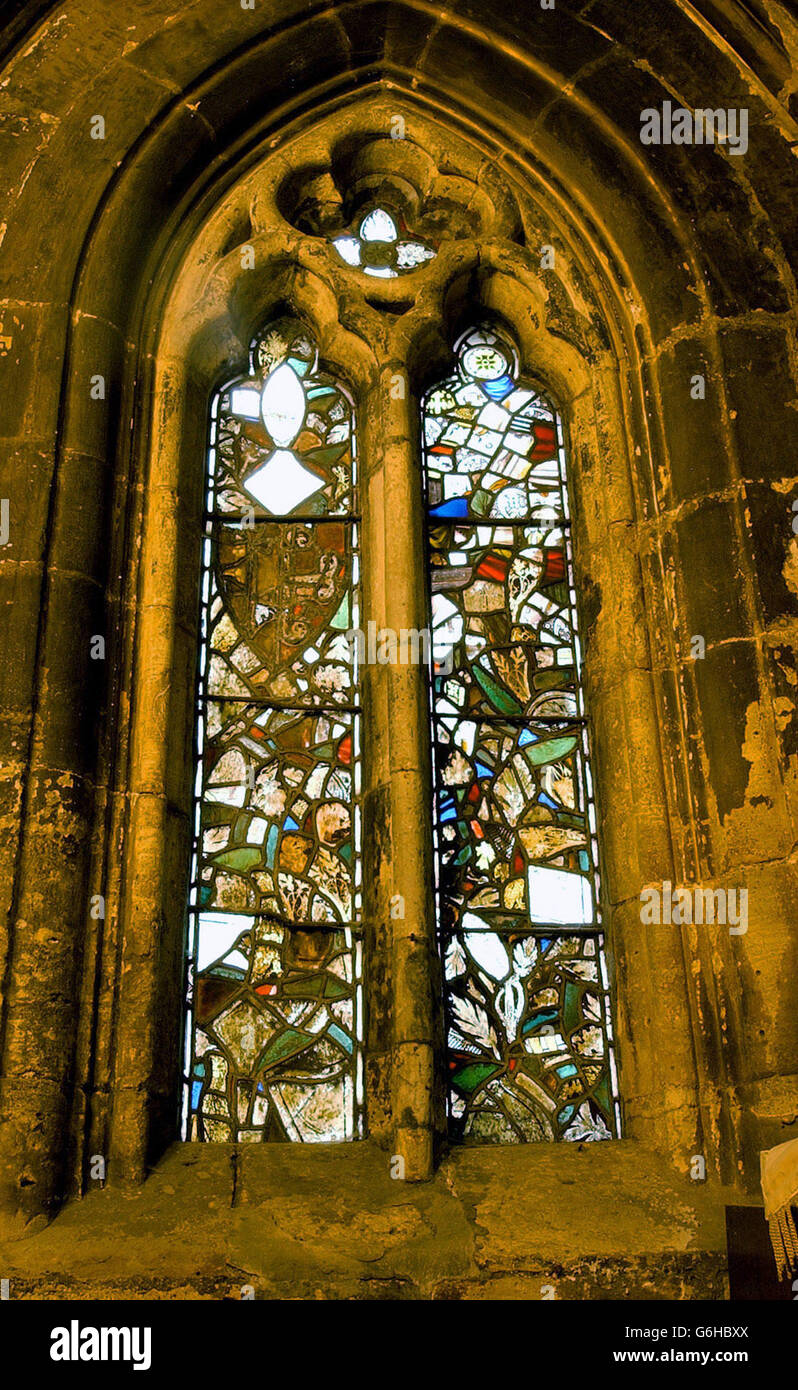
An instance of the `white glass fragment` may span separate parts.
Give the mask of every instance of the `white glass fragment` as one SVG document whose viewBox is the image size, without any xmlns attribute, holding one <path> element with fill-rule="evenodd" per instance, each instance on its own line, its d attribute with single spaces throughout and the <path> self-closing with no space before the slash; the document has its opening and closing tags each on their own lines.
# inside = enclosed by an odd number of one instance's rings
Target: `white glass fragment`
<svg viewBox="0 0 798 1390">
<path fill-rule="evenodd" d="M 260 418 L 261 402 L 261 395 L 256 387 L 241 387 L 235 388 L 231 391 L 230 409 L 233 414 L 254 420 Z"/>
<path fill-rule="evenodd" d="M 360 244 L 358 238 L 349 236 L 341 236 L 333 239 L 333 243 L 341 257 L 348 265 L 355 267 L 360 266 Z"/>
<path fill-rule="evenodd" d="M 200 973 L 217 960 L 230 955 L 231 949 L 242 933 L 251 929 L 254 923 L 254 917 L 232 914 L 218 913 L 200 913 L 199 918 L 199 936 L 197 950 L 197 969 Z M 229 963 L 242 964 L 245 969 L 247 962 L 243 958 Z"/>
<path fill-rule="evenodd" d="M 505 946 L 496 933 L 484 930 L 485 924 L 483 920 L 474 914 L 466 912 L 463 917 L 464 941 L 468 951 L 485 972 L 496 981 L 504 980 L 510 973 L 511 963 Z"/>
<path fill-rule="evenodd" d="M 305 417 L 306 406 L 305 395 L 300 379 L 288 363 L 283 363 L 270 373 L 265 383 L 261 398 L 261 412 L 266 429 L 277 446 L 288 446 L 296 439 Z"/>
<path fill-rule="evenodd" d="M 530 921 L 537 923 L 587 924 L 593 921 L 593 907 L 590 880 L 584 875 L 549 867 L 530 865 L 528 871 L 529 905 Z"/>
<path fill-rule="evenodd" d="M 400 268 L 411 268 L 424 263 L 434 257 L 435 253 L 432 249 L 415 242 L 398 243 L 396 250 L 397 262 Z"/>
<path fill-rule="evenodd" d="M 363 221 L 360 228 L 360 235 L 363 240 L 369 242 L 395 242 L 398 234 L 394 221 L 386 211 L 378 208 L 369 213 Z"/>
</svg>

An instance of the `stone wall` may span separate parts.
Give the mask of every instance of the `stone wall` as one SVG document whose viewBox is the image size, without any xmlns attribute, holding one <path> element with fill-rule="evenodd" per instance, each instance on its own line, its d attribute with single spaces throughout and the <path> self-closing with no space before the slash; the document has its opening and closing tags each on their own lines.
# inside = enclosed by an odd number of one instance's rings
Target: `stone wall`
<svg viewBox="0 0 798 1390">
<path fill-rule="evenodd" d="M 241 366 L 251 333 L 273 306 L 289 305 L 315 324 L 324 354 L 356 391 L 366 464 L 369 617 L 395 627 L 420 625 L 421 581 L 405 564 L 417 541 L 419 468 L 413 409 L 420 390 L 447 366 L 455 332 L 479 308 L 504 322 L 565 413 L 570 438 L 588 697 L 594 731 L 625 1132 L 690 1205 L 690 1159 L 703 1155 L 711 1181 L 754 1193 L 760 1149 L 793 1134 L 798 1053 L 795 880 L 796 497 L 795 68 L 798 33 L 785 3 L 660 0 L 645 6 L 577 0 L 505 13 L 476 0 L 450 5 L 257 1 L 254 8 L 199 0 L 176 13 L 160 0 L 122 7 L 66 1 L 15 7 L 5 34 L 0 107 L 8 149 L 0 230 L 0 496 L 9 500 L 9 541 L 0 551 L 3 620 L 0 981 L 2 1211 L 40 1228 L 68 1197 L 90 1189 L 89 1156 L 106 1155 L 110 1187 L 140 1182 L 175 1136 L 182 935 L 191 779 L 190 674 L 194 667 L 201 469 L 209 391 Z M 382 1155 L 403 1154 L 410 1177 L 429 1178 L 442 1155 L 428 838 L 429 773 L 418 671 L 375 668 L 367 694 L 370 759 L 366 800 L 367 922 L 375 961 L 370 1014 L 370 1129 Z M 417 211 L 446 207 L 452 235 L 429 270 L 374 291 L 340 270 L 322 234 L 336 210 L 386 182 Z M 640 926 L 640 888 L 665 881 L 749 891 L 749 931 Z M 667 102 L 689 108 L 746 108 L 748 150 L 640 143 L 640 111 Z M 385 906 L 396 891 L 411 905 L 404 923 L 389 925 Z M 68 1204 L 54 1225 L 81 1220 L 98 1195 Z M 406 371 L 410 394 L 392 405 L 388 380 Z M 538 1155 L 517 1156 L 528 1168 L 520 1204 L 530 1197 Z M 586 1229 L 582 1256 L 608 1254 Z M 106 637 L 105 661 L 91 659 L 92 635 Z M 672 1251 L 651 1229 L 646 1255 Z M 255 247 L 255 269 L 242 270 L 241 245 Z M 62 1269 L 42 1245 L 40 1270 Z"/>
</svg>

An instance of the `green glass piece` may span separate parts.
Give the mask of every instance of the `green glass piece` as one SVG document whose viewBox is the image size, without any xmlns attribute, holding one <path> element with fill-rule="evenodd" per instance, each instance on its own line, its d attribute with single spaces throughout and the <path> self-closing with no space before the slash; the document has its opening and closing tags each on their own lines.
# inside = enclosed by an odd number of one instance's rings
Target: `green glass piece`
<svg viewBox="0 0 798 1390">
<path fill-rule="evenodd" d="M 327 1029 L 328 1034 L 346 1053 L 351 1054 L 353 1049 L 352 1039 L 344 1031 L 338 1024 L 333 1023 Z"/>
<path fill-rule="evenodd" d="M 464 1093 L 471 1094 L 479 1086 L 491 1079 L 500 1072 L 501 1067 L 496 1064 L 472 1063 L 454 1072 L 451 1079 L 455 1088 Z"/>
<path fill-rule="evenodd" d="M 560 826 L 585 831 L 585 815 L 575 812 L 559 811 L 556 815 L 556 823 Z"/>
<path fill-rule="evenodd" d="M 535 1031 L 542 1026 L 554 1024 L 557 1018 L 557 1010 L 554 1008 L 538 1010 L 532 1017 L 525 1022 L 521 1031 L 524 1036 Z"/>
<path fill-rule="evenodd" d="M 316 495 L 308 499 L 294 510 L 300 511 L 313 516 L 321 516 L 325 514 L 327 510 L 327 502 L 323 493 L 317 493 Z"/>
<path fill-rule="evenodd" d="M 211 969 L 203 973 L 204 977 L 210 979 L 224 979 L 239 983 L 243 982 L 245 978 L 245 971 L 239 967 L 221 964 L 217 964 Z"/>
<path fill-rule="evenodd" d="M 608 1076 L 604 1074 L 596 1087 L 594 1091 L 594 1097 L 606 1115 L 609 1116 L 611 1105 Z"/>
<path fill-rule="evenodd" d="M 310 464 L 329 467 L 338 461 L 348 449 L 348 442 L 330 445 L 308 450 L 304 457 Z"/>
<path fill-rule="evenodd" d="M 505 688 L 480 666 L 475 666 L 473 670 L 474 676 L 478 684 L 487 698 L 496 710 L 503 714 L 522 714 L 522 706 L 518 700 L 508 692 Z"/>
<path fill-rule="evenodd" d="M 291 977 L 282 984 L 282 993 L 288 998 L 300 998 L 336 1000 L 351 997 L 353 988 L 345 981 L 326 972 L 316 972 L 311 974 Z"/>
<path fill-rule="evenodd" d="M 568 586 L 562 581 L 558 581 L 543 586 L 542 589 L 546 596 L 562 607 L 566 607 L 569 599 Z"/>
<path fill-rule="evenodd" d="M 262 852 L 260 848 L 252 846 L 245 846 L 230 850 L 224 851 L 214 856 L 212 863 L 238 871 L 245 872 L 253 867 L 261 861 Z"/>
<path fill-rule="evenodd" d="M 537 691 L 543 691 L 573 686 L 575 681 L 575 672 L 573 667 L 566 667 L 550 668 L 536 673 L 532 680 L 533 688 Z"/>
<path fill-rule="evenodd" d="M 271 1039 L 261 1054 L 258 1064 L 259 1068 L 271 1067 L 304 1050 L 314 1039 L 314 1035 L 303 1030 L 288 1028 L 275 1037 Z"/>
<path fill-rule="evenodd" d="M 565 736 L 545 739 L 535 743 L 526 745 L 523 749 L 524 756 L 532 766 L 539 766 L 562 760 L 570 754 L 577 745 L 577 735 L 567 735 Z"/>
<path fill-rule="evenodd" d="M 333 629 L 343 631 L 348 631 L 350 627 L 350 618 L 349 593 L 345 594 L 337 611 L 329 624 Z"/>
<path fill-rule="evenodd" d="M 487 516 L 489 515 L 495 499 L 494 494 L 487 490 L 479 488 L 475 491 L 470 499 L 471 511 L 475 514 L 481 516 Z"/>
<path fill-rule="evenodd" d="M 569 981 L 565 983 L 563 1011 L 563 1022 L 565 1030 L 569 1033 L 579 1026 L 583 1020 L 581 1001 L 582 992 L 579 986 Z"/>
</svg>

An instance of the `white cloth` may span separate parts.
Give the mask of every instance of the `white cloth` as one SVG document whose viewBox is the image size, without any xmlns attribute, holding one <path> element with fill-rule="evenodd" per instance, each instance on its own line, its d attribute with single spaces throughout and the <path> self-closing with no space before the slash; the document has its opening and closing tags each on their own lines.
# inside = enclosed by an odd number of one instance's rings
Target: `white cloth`
<svg viewBox="0 0 798 1390">
<path fill-rule="evenodd" d="M 774 1253 L 780 1279 L 798 1273 L 798 1227 L 793 1207 L 798 1205 L 798 1138 L 760 1153 L 761 1183 Z"/>
</svg>

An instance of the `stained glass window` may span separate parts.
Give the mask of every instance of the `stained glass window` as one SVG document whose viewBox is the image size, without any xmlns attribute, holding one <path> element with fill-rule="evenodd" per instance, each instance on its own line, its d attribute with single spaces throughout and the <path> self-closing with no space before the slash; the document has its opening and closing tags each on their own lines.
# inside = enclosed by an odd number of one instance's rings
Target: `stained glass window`
<svg viewBox="0 0 798 1390">
<path fill-rule="evenodd" d="M 423 415 L 433 647 L 432 713 L 435 754 L 438 927 L 444 968 L 450 1130 L 464 1143 L 608 1139 L 620 1131 L 599 893 L 597 828 L 580 673 L 580 654 L 571 553 L 566 461 L 559 417 L 537 387 L 519 377 L 516 350 L 500 333 L 478 327 L 459 340 L 455 372 L 425 396 Z"/>
<path fill-rule="evenodd" d="M 425 242 L 411 235 L 399 217 L 380 207 L 375 207 L 361 217 L 354 232 L 333 237 L 333 244 L 342 260 L 349 266 L 362 269 L 367 275 L 382 278 L 395 278 L 416 268 L 434 257 L 436 251 Z"/>
<path fill-rule="evenodd" d="M 353 405 L 342 387 L 320 368 L 314 341 L 299 322 L 285 318 L 271 325 L 253 344 L 250 373 L 221 390 L 212 408 L 201 598 L 194 848 L 189 916 L 184 1137 L 212 1141 L 329 1141 L 356 1138 L 362 1131 L 363 1090 L 360 811 L 360 719 L 355 658 L 345 633 L 358 623 L 358 527 Z"/>
</svg>

